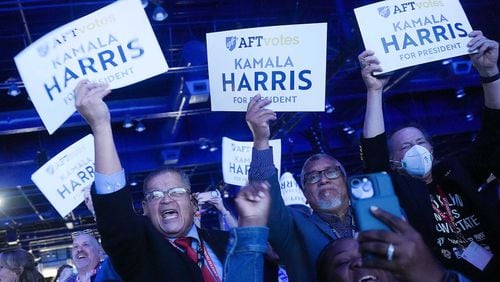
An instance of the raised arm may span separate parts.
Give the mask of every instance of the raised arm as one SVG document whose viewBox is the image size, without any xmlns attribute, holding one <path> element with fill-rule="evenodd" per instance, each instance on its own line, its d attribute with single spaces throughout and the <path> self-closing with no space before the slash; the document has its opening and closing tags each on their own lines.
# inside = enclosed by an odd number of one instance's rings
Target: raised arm
<svg viewBox="0 0 500 282">
<path fill-rule="evenodd" d="M 261 100 L 260 94 L 252 98 L 249 104 L 247 109 L 246 120 L 249 127 L 252 132 L 254 141 L 254 148 L 257 150 L 264 150 L 269 148 L 269 143 L 270 133 L 269 122 L 276 119 L 276 115 L 274 111 L 264 108 L 272 102 L 266 99 Z"/>
<path fill-rule="evenodd" d="M 382 99 L 383 89 L 389 79 L 388 77 L 377 77 L 373 75 L 373 71 L 382 71 L 379 60 L 375 56 L 374 52 L 370 50 L 366 50 L 358 56 L 361 67 L 361 74 L 367 89 L 367 104 L 364 123 L 363 132 L 364 138 L 371 138 L 385 132 L 382 104 Z"/>
<path fill-rule="evenodd" d="M 106 84 L 91 83 L 87 80 L 80 81 L 75 89 L 75 105 L 77 109 L 91 127 L 94 136 L 95 152 L 95 170 L 102 174 L 110 175 L 123 170 L 120 162 L 115 145 L 112 132 L 109 109 L 102 99 L 111 92 Z"/>
<path fill-rule="evenodd" d="M 471 54 L 471 59 L 475 67 L 478 71 L 481 77 L 484 92 L 485 104 L 486 107 L 492 109 L 500 109 L 500 79 L 498 65 L 499 46 L 498 42 L 489 39 L 484 36 L 481 31 L 474 31 L 469 34 L 471 38 L 470 42 L 468 43 L 469 51 L 472 52 L 477 50 L 477 53 Z"/>
<path fill-rule="evenodd" d="M 250 282 L 257 281 L 263 281 L 264 277 L 264 255 L 267 249 L 267 241 L 269 230 L 266 226 L 269 214 L 271 199 L 269 193 L 269 184 L 262 182 L 245 185 L 247 186 L 242 187 L 235 201 L 239 215 L 239 227 L 231 230 L 232 239 L 229 244 L 227 252 L 227 256 L 224 267 L 224 281 L 246 281 Z"/>
</svg>

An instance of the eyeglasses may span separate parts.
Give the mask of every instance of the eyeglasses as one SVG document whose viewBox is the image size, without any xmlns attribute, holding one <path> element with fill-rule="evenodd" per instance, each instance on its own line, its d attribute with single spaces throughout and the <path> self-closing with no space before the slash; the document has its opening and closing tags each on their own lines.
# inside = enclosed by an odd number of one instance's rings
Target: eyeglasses
<svg viewBox="0 0 500 282">
<path fill-rule="evenodd" d="M 177 199 L 181 198 L 186 195 L 189 191 L 187 188 L 181 187 L 175 187 L 169 189 L 165 191 L 159 190 L 154 190 L 146 193 L 144 197 L 146 201 L 156 201 L 162 199 L 166 194 L 169 198 L 173 199 Z"/>
<path fill-rule="evenodd" d="M 304 176 L 304 182 L 308 184 L 313 184 L 318 183 L 321 179 L 323 175 L 328 179 L 332 180 L 337 178 L 341 176 L 341 172 L 338 166 L 336 167 L 331 167 L 321 171 L 315 171 L 308 173 Z"/>
<path fill-rule="evenodd" d="M 84 230 L 72 232 L 71 235 L 72 239 L 73 239 L 78 236 L 85 235 L 89 235 L 94 236 L 94 232 L 95 233 L 93 229 L 84 229 Z"/>
</svg>

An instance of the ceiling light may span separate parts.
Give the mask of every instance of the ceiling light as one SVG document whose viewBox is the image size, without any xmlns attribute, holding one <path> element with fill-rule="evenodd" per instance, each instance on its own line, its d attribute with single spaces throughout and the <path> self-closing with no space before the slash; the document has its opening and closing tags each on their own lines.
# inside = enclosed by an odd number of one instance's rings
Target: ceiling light
<svg viewBox="0 0 500 282">
<path fill-rule="evenodd" d="M 137 186 L 138 185 L 138 181 L 134 178 L 131 178 L 130 180 L 130 184 L 128 185 L 133 186 Z"/>
<path fill-rule="evenodd" d="M 210 146 L 210 141 L 206 138 L 201 138 L 198 140 L 199 146 L 199 147 L 201 150 L 205 150 L 209 148 Z"/>
<path fill-rule="evenodd" d="M 224 190 L 223 193 L 223 198 L 229 198 L 229 196 L 230 196 L 228 191 L 226 190 Z"/>
<path fill-rule="evenodd" d="M 65 224 L 68 230 L 69 228 L 70 230 L 74 228 L 74 223 L 72 221 L 69 221 L 65 222 Z"/>
<path fill-rule="evenodd" d="M 347 133 L 345 134 L 351 135 L 355 133 L 355 131 L 351 126 L 347 125 L 346 124 L 343 128 L 343 131 Z"/>
<path fill-rule="evenodd" d="M 168 17 L 168 13 L 166 11 L 161 5 L 157 5 L 153 12 L 152 16 L 153 20 L 158 21 L 163 21 Z"/>
<path fill-rule="evenodd" d="M 129 128 L 133 127 L 134 124 L 133 123 L 132 118 L 128 115 L 127 115 L 124 120 L 123 123 L 123 128 Z"/>
<path fill-rule="evenodd" d="M 21 94 L 21 90 L 20 89 L 17 85 L 18 84 L 12 83 L 11 83 L 8 88 L 8 92 L 6 93 L 10 96 L 14 96 L 13 97 L 17 96 Z"/>
<path fill-rule="evenodd" d="M 444 65 L 448 65 L 453 61 L 450 59 L 446 59 L 441 62 L 443 66 Z"/>
<path fill-rule="evenodd" d="M 212 145 L 209 149 L 210 152 L 214 152 L 218 150 L 218 147 L 214 145 Z"/>
<path fill-rule="evenodd" d="M 146 130 L 146 128 L 144 124 L 140 121 L 138 121 L 135 127 L 135 131 L 138 132 L 142 132 Z"/>
<path fill-rule="evenodd" d="M 325 107 L 325 112 L 328 114 L 330 114 L 334 112 L 335 111 L 335 107 L 333 107 L 333 106 L 330 102 L 326 102 Z"/>
<path fill-rule="evenodd" d="M 469 122 L 474 120 L 474 114 L 472 113 L 467 113 L 465 117 L 466 120 L 469 121 Z"/>
<path fill-rule="evenodd" d="M 455 93 L 456 94 L 456 98 L 459 99 L 464 98 L 462 97 L 466 96 L 466 93 L 464 89 L 462 88 L 458 89 L 457 89 Z"/>
</svg>

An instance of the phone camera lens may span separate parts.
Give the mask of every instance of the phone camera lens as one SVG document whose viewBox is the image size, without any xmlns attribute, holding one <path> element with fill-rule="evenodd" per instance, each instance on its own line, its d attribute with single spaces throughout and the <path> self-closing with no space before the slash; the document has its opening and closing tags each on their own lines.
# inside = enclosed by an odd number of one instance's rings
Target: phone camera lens
<svg viewBox="0 0 500 282">
<path fill-rule="evenodd" d="M 355 178 L 351 180 L 351 186 L 353 189 L 357 189 L 360 188 L 360 187 L 362 184 L 360 180 L 361 179 Z"/>
</svg>

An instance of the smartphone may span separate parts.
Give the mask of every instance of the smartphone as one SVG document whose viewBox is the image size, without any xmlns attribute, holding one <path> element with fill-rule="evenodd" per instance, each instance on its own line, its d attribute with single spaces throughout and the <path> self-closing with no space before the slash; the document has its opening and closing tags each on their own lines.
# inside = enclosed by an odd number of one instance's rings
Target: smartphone
<svg viewBox="0 0 500 282">
<path fill-rule="evenodd" d="M 198 194 L 197 199 L 199 204 L 204 204 L 208 201 L 215 198 L 219 197 L 219 192 L 218 190 L 214 190 L 214 191 L 203 192 Z"/>
<path fill-rule="evenodd" d="M 394 189 L 389 175 L 385 172 L 378 173 L 354 175 L 348 178 L 348 189 L 356 221 L 359 231 L 374 230 L 390 230 L 390 228 L 374 216 L 370 211 L 370 206 L 376 206 L 398 217 L 402 218 L 402 213 L 398 199 L 394 192 Z"/>
</svg>

